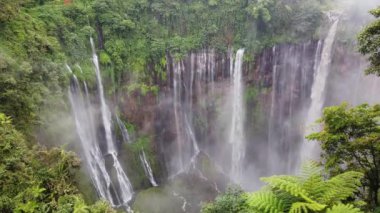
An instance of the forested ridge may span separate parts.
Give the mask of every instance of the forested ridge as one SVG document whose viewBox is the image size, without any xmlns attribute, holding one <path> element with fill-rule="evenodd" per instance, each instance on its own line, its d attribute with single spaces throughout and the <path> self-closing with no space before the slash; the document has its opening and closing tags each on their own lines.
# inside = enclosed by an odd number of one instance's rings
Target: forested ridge
<svg viewBox="0 0 380 213">
<path fill-rule="evenodd" d="M 0 212 L 115 212 L 122 209 L 104 200 L 98 200 L 83 167 L 83 156 L 73 153 L 79 146 L 68 132 L 74 125 L 67 116 L 71 111 L 68 92 L 75 76 L 92 92 L 99 93 L 94 68 L 90 38 L 94 39 L 105 88 L 105 96 L 112 100 L 119 99 L 121 94 L 131 95 L 143 104 L 144 98 L 159 99 L 159 93 L 170 87 L 168 72 L 169 57 L 177 62 L 200 50 L 211 50 L 224 55 L 244 47 L 246 53 L 243 59 L 244 63 L 254 63 L 263 50 L 283 44 L 299 44 L 310 41 L 315 41 L 327 34 L 327 30 L 322 23 L 329 23 L 326 12 L 332 10 L 338 3 L 321 0 L 99 0 L 0 0 Z M 246 192 L 237 187 L 231 187 L 223 193 L 215 186 L 220 195 L 213 202 L 208 198 L 198 205 L 202 212 L 317 212 L 336 213 L 379 212 L 380 165 L 379 129 L 379 105 L 363 104 L 355 107 L 344 103 L 339 106 L 332 106 L 325 108 L 319 122 L 323 128 L 307 137 L 312 142 L 320 144 L 322 151 L 320 162 L 305 162 L 300 175 L 278 175 L 260 179 L 267 185 L 255 192 Z M 339 40 L 348 46 L 359 45 L 358 52 L 368 56 L 369 65 L 366 73 L 380 75 L 379 58 L 380 11 L 376 8 L 370 11 L 376 20 L 366 26 L 360 26 L 363 30 L 354 41 L 344 38 L 345 34 L 340 34 Z M 148 161 L 162 160 L 152 147 L 153 135 L 139 134 L 139 125 L 121 121 L 135 139 L 135 143 L 120 149 L 124 160 L 133 162 L 127 166 L 129 171 L 136 168 L 145 149 Z M 136 174 L 128 174 L 139 191 L 147 185 L 141 178 L 141 174 L 150 172 L 145 167 Z M 250 90 L 243 100 L 260 97 L 257 90 Z M 153 173 L 159 168 L 159 162 L 153 162 Z M 204 167 L 210 166 L 208 161 L 202 161 Z M 164 177 L 166 173 L 160 170 L 160 175 Z M 200 128 L 205 124 L 199 121 Z M 124 133 L 120 130 L 118 137 Z M 71 74 L 67 68 L 73 69 Z"/>
</svg>

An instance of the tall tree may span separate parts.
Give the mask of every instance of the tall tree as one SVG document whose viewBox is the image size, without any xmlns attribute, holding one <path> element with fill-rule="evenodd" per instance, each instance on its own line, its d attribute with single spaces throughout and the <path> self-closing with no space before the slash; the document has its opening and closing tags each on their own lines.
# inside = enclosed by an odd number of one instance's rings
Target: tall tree
<svg viewBox="0 0 380 213">
<path fill-rule="evenodd" d="M 377 19 L 370 24 L 360 33 L 358 37 L 359 45 L 359 50 L 362 54 L 366 55 L 370 55 L 369 56 L 370 67 L 366 70 L 366 73 L 371 74 L 376 74 L 380 76 L 380 25 L 380 7 L 377 8 L 370 11 L 370 13 Z"/>
<path fill-rule="evenodd" d="M 311 140 L 316 140 L 320 142 L 323 151 L 322 155 L 325 167 L 333 175 L 348 171 L 359 171 L 364 173 L 364 177 L 362 181 L 363 189 L 360 193 L 363 198 L 369 203 L 371 209 L 374 209 L 379 203 L 378 198 L 378 194 L 380 186 L 380 128 L 379 124 L 380 112 L 380 105 L 370 106 L 366 104 L 358 106 L 354 108 L 349 108 L 347 104 L 325 108 L 323 115 L 320 121 L 323 126 L 323 130 L 306 137 Z"/>
</svg>

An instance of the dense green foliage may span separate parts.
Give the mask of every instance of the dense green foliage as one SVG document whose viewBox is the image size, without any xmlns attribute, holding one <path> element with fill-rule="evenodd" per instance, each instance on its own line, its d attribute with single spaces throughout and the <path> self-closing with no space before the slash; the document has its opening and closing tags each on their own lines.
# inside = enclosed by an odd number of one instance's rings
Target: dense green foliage
<svg viewBox="0 0 380 213">
<path fill-rule="evenodd" d="M 65 6 L 62 0 L 0 0 L 0 112 L 11 117 L 0 114 L 0 212 L 113 212 L 105 202 L 99 202 L 91 206 L 86 205 L 73 182 L 75 171 L 79 166 L 79 160 L 71 153 L 56 149 L 46 149 L 36 145 L 35 129 L 49 130 L 55 112 L 68 110 L 64 98 L 67 84 L 65 63 L 70 64 L 79 78 L 86 79 L 89 84 L 94 81 L 89 41 L 90 37 L 94 38 L 100 61 L 109 93 L 127 94 L 134 93 L 145 95 L 150 92 L 157 94 L 159 87 L 166 79 L 167 54 L 171 54 L 176 60 L 191 51 L 204 48 L 213 48 L 219 51 L 225 51 L 229 48 L 245 47 L 248 53 L 255 53 L 276 43 L 295 42 L 313 38 L 322 19 L 321 5 L 325 1 L 305 0 L 198 0 L 191 1 L 169 0 L 76 0 Z M 203 209 L 204 212 L 242 212 L 248 209 L 261 208 L 252 204 L 256 195 L 249 196 L 238 190 L 231 190 Z M 340 159 L 356 170 L 363 171 L 365 175 L 363 185 L 367 190 L 365 195 L 372 206 L 377 205 L 377 195 L 378 185 L 374 185 L 378 179 L 377 158 L 362 168 L 358 162 L 343 158 L 343 151 Z M 374 55 L 370 58 L 373 66 L 369 72 L 377 72 L 379 63 L 377 50 L 378 44 L 377 23 L 367 28 L 360 38 L 362 53 Z M 304 202 L 305 209 L 322 208 L 328 212 L 350 211 L 344 209 L 352 208 L 334 201 L 319 201 L 317 195 L 309 191 L 311 198 L 301 193 L 291 195 Z M 355 127 L 365 128 L 365 138 L 360 134 L 352 136 L 347 140 L 357 139 L 360 143 L 356 149 L 364 151 L 359 156 L 372 156 L 369 152 L 378 149 L 374 146 L 375 128 L 369 127 L 359 119 Z M 121 152 L 121 157 L 133 163 L 132 169 L 138 165 L 138 154 L 143 150 L 147 153 L 149 161 L 154 162 L 149 144 L 150 138 L 141 138 L 139 142 Z M 141 186 L 148 185 L 142 178 L 143 170 L 131 178 L 135 185 Z M 288 192 L 279 185 L 274 185 L 279 177 L 265 179 L 271 186 Z M 332 174 L 337 174 L 341 161 L 337 162 L 333 166 L 328 166 Z M 318 184 L 329 183 L 320 178 Z M 373 14 L 378 17 L 379 13 L 374 10 Z M 314 137 L 323 142 L 324 138 Z M 255 90 L 248 94 L 254 96 Z M 276 189 L 271 196 L 280 191 Z M 340 146 L 343 150 L 348 147 Z"/>
<path fill-rule="evenodd" d="M 170 54 L 177 58 L 193 50 L 204 48 L 214 48 L 221 51 L 226 51 L 228 47 L 244 47 L 250 52 L 259 52 L 262 48 L 281 42 L 295 42 L 313 37 L 322 18 L 321 3 L 311 0 L 283 0 L 279 1 L 269 0 L 232 1 L 218 0 L 199 1 L 135 0 L 118 1 L 114 0 L 77 0 L 64 6 L 63 0 L 16 0 L 14 1 L 1 1 L 0 6 L 0 111 L 12 117 L 17 128 L 24 130 L 32 130 L 36 125 L 45 125 L 49 118 L 41 117 L 41 113 L 53 108 L 58 109 L 67 107 L 62 103 L 63 89 L 66 84 L 64 63 L 71 64 L 78 77 L 85 78 L 91 82 L 94 78 L 90 56 L 89 37 L 93 37 L 98 50 L 100 62 L 107 81 L 109 91 L 132 92 L 144 95 L 149 92 L 157 93 L 159 86 L 166 78 L 166 55 Z M 79 72 L 78 66 L 73 65 L 80 65 L 84 73 Z"/>
<path fill-rule="evenodd" d="M 66 4 L 61 0 L 6 0 L 0 2 L 0 112 L 10 116 L 16 129 L 25 136 L 28 148 L 37 142 L 47 144 L 72 142 L 67 136 L 59 137 L 69 125 L 62 113 L 70 110 L 65 99 L 68 82 L 65 63 L 69 64 L 79 79 L 86 79 L 90 89 L 94 89 L 94 73 L 91 59 L 90 36 L 94 39 L 108 94 L 124 94 L 145 95 L 149 93 L 157 94 L 160 86 L 166 79 L 167 54 L 179 58 L 191 51 L 204 48 L 213 48 L 219 51 L 225 51 L 229 48 L 245 47 L 251 52 L 258 52 L 263 48 L 279 42 L 295 42 L 313 37 L 322 17 L 320 3 L 313 0 L 283 0 L 279 1 L 269 0 L 230 1 L 224 0 L 191 1 L 169 0 L 76 0 Z M 137 162 L 141 148 L 136 146 L 124 152 L 123 158 L 133 157 L 132 161 Z M 145 185 L 140 173 L 132 178 L 137 185 Z M 148 146 L 144 145 L 144 150 L 152 163 L 154 158 Z M 45 169 L 51 168 L 48 164 Z"/>
<path fill-rule="evenodd" d="M 37 124 L 39 119 L 38 115 L 39 111 L 50 104 L 55 104 L 58 108 L 61 103 L 50 101 L 61 95 L 61 86 L 64 81 L 60 66 L 56 62 L 60 60 L 59 45 L 57 39 L 47 35 L 43 22 L 27 13 L 20 8 L 13 8 L 10 6 L 3 7 L 15 10 L 13 16 L 0 23 L 0 111 L 12 117 L 17 127 L 25 131 L 31 129 L 32 125 Z M 9 3 L 14 1 L 5 1 Z"/>
<path fill-rule="evenodd" d="M 286 175 L 261 178 L 267 184 L 262 190 L 252 193 L 244 193 L 240 191 L 231 191 L 217 198 L 215 202 L 208 204 L 203 207 L 202 212 L 212 213 L 213 212 L 246 212 L 269 213 L 282 213 L 287 212 L 291 213 L 314 212 L 338 213 L 343 211 L 347 213 L 363 212 L 352 204 L 360 205 L 360 202 L 352 202 L 356 192 L 359 190 L 360 182 L 363 174 L 359 172 L 349 171 L 338 175 L 327 180 L 319 165 L 313 162 L 305 164 L 300 175 L 296 176 L 286 176 Z"/>
<path fill-rule="evenodd" d="M 309 212 L 340 212 L 338 211 L 334 211 L 337 205 L 342 205 L 342 201 L 347 201 L 348 198 L 353 197 L 355 192 L 358 191 L 360 184 L 360 180 L 363 175 L 359 172 L 355 172 L 351 171 L 340 174 L 330 179 L 326 180 L 320 168 L 316 163 L 310 162 L 303 167 L 300 176 L 274 176 L 261 179 L 268 184 L 268 187 L 261 190 L 250 195 L 248 201 L 251 207 L 257 212 L 288 212 L 292 213 Z M 346 204 L 346 208 L 352 209 L 346 212 L 357 212 L 358 210 Z"/>
<path fill-rule="evenodd" d="M 363 188 L 360 193 L 363 198 L 369 203 L 372 209 L 378 206 L 379 201 L 378 199 L 380 171 L 379 165 L 380 159 L 380 148 L 379 146 L 380 132 L 379 120 L 380 116 L 380 106 L 376 105 L 372 107 L 365 104 L 354 108 L 348 108 L 347 104 L 325 108 L 323 115 L 320 121 L 323 125 L 323 131 L 312 134 L 307 137 L 312 140 L 316 140 L 320 142 L 323 152 L 324 165 L 329 172 L 333 175 L 348 171 L 359 171 L 364 173 L 364 178 L 362 182 Z"/>
<path fill-rule="evenodd" d="M 203 206 L 201 211 L 204 213 L 232 213 L 245 212 L 249 212 L 248 198 L 242 190 L 237 188 L 229 188 L 225 193 L 217 197 L 214 202 L 208 204 Z"/>
<path fill-rule="evenodd" d="M 358 37 L 359 45 L 359 50 L 362 54 L 369 55 L 369 58 L 370 66 L 366 71 L 367 73 L 376 74 L 380 76 L 380 55 L 379 51 L 380 45 L 380 41 L 379 37 L 380 33 L 380 7 L 377 8 L 370 11 L 370 13 L 377 19 L 370 24 L 360 33 Z"/>
<path fill-rule="evenodd" d="M 73 153 L 57 149 L 48 150 L 42 147 L 35 146 L 29 147 L 25 140 L 23 135 L 13 127 L 10 118 L 0 113 L 0 177 L 0 212 L 50 212 L 54 211 L 59 212 L 113 212 L 107 203 L 99 202 L 91 206 L 86 205 L 77 190 L 73 182 L 75 170 L 79 167 L 80 161 Z"/>
</svg>

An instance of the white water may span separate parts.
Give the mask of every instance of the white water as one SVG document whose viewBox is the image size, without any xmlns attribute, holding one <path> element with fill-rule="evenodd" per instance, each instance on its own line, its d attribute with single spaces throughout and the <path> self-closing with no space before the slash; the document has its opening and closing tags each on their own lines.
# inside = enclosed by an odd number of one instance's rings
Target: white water
<svg viewBox="0 0 380 213">
<path fill-rule="evenodd" d="M 272 77 L 272 82 L 271 101 L 271 105 L 268 129 L 268 156 L 272 154 L 275 149 L 275 143 L 276 143 L 273 131 L 274 131 L 274 119 L 276 119 L 274 115 L 275 113 L 276 100 L 277 80 L 277 71 L 276 50 L 276 46 L 274 46 L 272 50 L 273 58 L 273 60 L 272 65 L 273 63 L 272 72 L 273 72 Z M 269 169 L 274 170 L 272 169 L 276 166 L 274 164 L 276 160 L 272 161 L 271 159 L 268 163 L 269 165 Z"/>
<path fill-rule="evenodd" d="M 145 174 L 149 180 L 152 186 L 156 187 L 158 185 L 154 178 L 153 171 L 146 157 L 145 151 L 143 149 L 142 151 L 139 155 L 140 160 L 142 164 Z M 115 115 L 116 119 L 116 121 L 121 132 L 123 140 L 123 142 L 129 143 L 133 143 L 132 142 L 130 139 L 128 131 L 125 126 L 123 122 L 121 120 L 117 115 Z"/>
<path fill-rule="evenodd" d="M 69 96 L 73 111 L 78 134 L 80 138 L 86 161 L 91 174 L 91 178 L 100 197 L 101 197 L 107 200 L 114 206 L 126 205 L 131 200 L 133 192 L 128 178 L 123 170 L 121 165 L 117 158 L 117 154 L 112 137 L 111 120 L 111 114 L 105 101 L 98 60 L 93 43 L 91 38 L 91 44 L 93 52 L 93 58 L 99 91 L 99 96 L 101 104 L 102 120 L 105 131 L 107 150 L 113 161 L 113 168 L 115 169 L 118 186 L 116 190 L 117 192 L 114 198 L 111 194 L 112 188 L 115 183 L 112 183 L 108 172 L 105 165 L 105 160 L 97 142 L 96 129 L 91 109 L 91 105 L 89 97 L 88 90 L 86 83 L 84 81 L 85 97 L 82 95 L 78 81 L 75 75 L 73 75 L 73 82 L 69 92 Z M 68 70 L 72 73 L 71 69 L 67 66 Z"/>
<path fill-rule="evenodd" d="M 69 91 L 69 97 L 73 112 L 75 121 L 76 129 L 80 140 L 84 155 L 84 157 L 88 170 L 89 170 L 91 179 L 100 197 L 106 200 L 110 201 L 111 204 L 115 206 L 115 202 L 114 202 L 110 192 L 111 186 L 111 182 L 110 177 L 107 171 L 105 166 L 105 162 L 103 156 L 97 143 L 95 129 L 93 122 L 92 114 L 87 93 L 85 97 L 82 95 L 79 82 L 75 75 L 73 75 L 72 82 Z M 67 66 L 71 73 L 71 69 Z"/>
<path fill-rule="evenodd" d="M 239 183 L 241 181 L 243 170 L 243 164 L 245 153 L 245 147 L 244 124 L 244 117 L 245 115 L 243 95 L 242 68 L 244 52 L 244 49 L 239 49 L 236 54 L 236 57 L 234 66 L 232 86 L 232 113 L 231 130 L 230 135 L 229 142 L 232 146 L 232 157 L 231 174 L 231 178 L 235 181 Z"/>
<path fill-rule="evenodd" d="M 182 64 L 183 63 L 179 62 L 175 64 L 174 65 L 173 88 L 173 103 L 174 111 L 175 123 L 177 138 L 176 137 L 177 147 L 177 153 L 178 157 L 177 158 L 178 162 L 176 166 L 179 173 L 180 172 L 184 170 L 183 153 L 182 146 L 183 140 L 181 132 L 180 116 L 181 94 L 181 82 Z"/>
<path fill-rule="evenodd" d="M 123 137 L 123 142 L 129 143 L 133 142 L 130 139 L 130 137 L 128 131 L 125 126 L 124 124 L 118 116 L 116 114 L 115 118 L 116 116 L 116 121 L 118 125 L 120 132 L 121 130 L 122 139 Z"/>
<path fill-rule="evenodd" d="M 338 19 L 333 22 L 330 28 L 327 36 L 324 42 L 322 51 L 321 58 L 319 65 L 314 68 L 318 71 L 314 73 L 314 79 L 311 92 L 311 102 L 306 119 L 305 126 L 304 137 L 316 131 L 320 130 L 320 126 L 315 124 L 316 120 L 321 117 L 325 99 L 325 90 L 331 62 L 331 57 L 332 49 L 334 42 L 337 30 L 339 20 Z M 317 159 L 320 151 L 319 150 L 318 143 L 311 141 L 305 139 L 302 145 L 301 154 L 301 160 L 302 162 L 309 159 Z"/>
<path fill-rule="evenodd" d="M 116 172 L 116 175 L 119 186 L 118 188 L 120 199 L 120 205 L 127 205 L 130 200 L 132 199 L 133 191 L 131 184 L 120 163 L 117 157 L 117 151 L 114 145 L 112 134 L 111 121 L 111 113 L 106 103 L 104 95 L 104 91 L 101 76 L 98 59 L 98 57 L 96 53 L 94 44 L 92 38 L 90 39 L 93 55 L 93 62 L 95 69 L 99 92 L 99 96 L 101 104 L 101 110 L 103 125 L 105 130 L 105 134 L 108 154 L 112 156 L 113 162 L 113 166 Z"/>
<path fill-rule="evenodd" d="M 153 172 L 149 163 L 147 160 L 144 150 L 142 150 L 141 154 L 139 156 L 144 169 L 144 171 L 150 182 L 153 187 L 154 185 L 154 187 L 158 186 L 157 182 L 155 180 L 153 174 Z"/>
<path fill-rule="evenodd" d="M 183 202 L 182 208 L 183 212 L 186 212 L 186 206 L 188 205 L 187 201 L 184 197 L 180 195 L 175 192 L 173 192 L 173 195 L 183 201 Z"/>
<path fill-rule="evenodd" d="M 93 41 L 91 37 L 90 41 L 92 49 L 92 58 L 95 69 L 97 82 L 98 89 L 101 105 L 101 113 L 104 126 L 107 145 L 108 151 L 110 155 L 112 153 L 111 152 L 115 150 L 114 145 L 112 141 L 111 117 L 111 113 L 105 101 L 104 95 L 104 91 L 99 65 L 98 58 Z"/>
<path fill-rule="evenodd" d="M 198 53 L 190 53 L 188 62 L 184 59 L 173 63 L 173 110 L 174 124 L 176 136 L 175 146 L 173 150 L 174 154 L 171 160 L 170 175 L 171 178 L 183 172 L 190 172 L 190 170 L 196 171 L 202 179 L 207 179 L 197 167 L 197 158 L 202 151 L 205 155 L 205 150 L 201 150 L 198 143 L 198 139 L 193 125 L 194 113 L 193 105 L 206 105 L 210 103 L 209 96 L 214 92 L 215 68 L 215 55 L 214 50 L 203 50 Z M 194 95 L 197 99 L 193 99 Z"/>
<path fill-rule="evenodd" d="M 229 64 L 230 65 L 229 70 L 230 78 L 232 82 L 233 69 L 234 61 L 233 56 L 233 52 L 232 48 L 228 48 L 228 52 Z"/>
</svg>

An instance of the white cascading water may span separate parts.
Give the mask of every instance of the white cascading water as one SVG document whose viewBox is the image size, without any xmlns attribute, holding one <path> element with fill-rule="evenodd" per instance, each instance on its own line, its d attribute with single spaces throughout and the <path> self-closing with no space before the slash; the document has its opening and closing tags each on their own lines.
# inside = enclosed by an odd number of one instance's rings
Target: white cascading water
<svg viewBox="0 0 380 213">
<path fill-rule="evenodd" d="M 140 160 L 146 176 L 149 180 L 152 186 L 156 187 L 158 185 L 154 178 L 153 171 L 146 157 L 145 152 L 143 149 L 139 155 Z M 116 121 L 120 131 L 121 131 L 122 138 L 124 143 L 132 143 L 132 141 L 130 139 L 128 131 L 125 126 L 123 122 L 121 120 L 117 115 L 115 115 Z"/>
<path fill-rule="evenodd" d="M 115 203 L 112 197 L 110 191 L 111 187 L 111 182 L 110 177 L 107 171 L 105 166 L 105 162 L 103 156 L 97 143 L 95 129 L 92 122 L 93 118 L 92 117 L 91 106 L 88 102 L 87 92 L 84 98 L 82 94 L 78 78 L 73 74 L 73 76 L 69 91 L 69 99 L 71 104 L 74 117 L 75 121 L 76 129 L 80 140 L 88 170 L 89 170 L 91 179 L 100 197 L 109 201 L 110 201 L 113 206 Z M 72 73 L 71 69 L 66 65 L 69 71 Z"/>
<path fill-rule="evenodd" d="M 124 124 L 118 116 L 116 114 L 115 118 L 116 116 L 116 121 L 120 131 L 121 131 L 122 139 L 123 137 L 123 142 L 130 143 L 131 143 L 130 137 L 128 131 L 125 126 Z"/>
<path fill-rule="evenodd" d="M 334 42 L 337 30 L 339 19 L 335 19 L 333 23 L 330 28 L 327 36 L 324 42 L 319 65 L 316 67 L 317 71 L 314 76 L 314 79 L 311 91 L 311 104 L 308 111 L 306 119 L 305 126 L 304 137 L 320 129 L 320 126 L 316 126 L 317 129 L 312 129 L 312 126 L 315 125 L 316 120 L 321 117 L 325 99 L 325 91 L 327 79 L 331 62 L 331 57 L 332 49 Z M 302 145 L 301 154 L 301 162 L 310 159 L 314 159 L 314 160 L 318 158 L 320 148 L 316 142 L 310 142 L 305 139 Z"/>
<path fill-rule="evenodd" d="M 275 143 L 276 143 L 273 131 L 274 131 L 274 125 L 275 119 L 276 119 L 274 115 L 275 113 L 275 108 L 276 104 L 275 103 L 276 99 L 277 81 L 277 70 L 276 51 L 276 47 L 275 45 L 272 49 L 273 59 L 272 65 L 273 64 L 272 70 L 273 74 L 272 73 L 273 78 L 272 82 L 271 103 L 270 115 L 268 125 L 268 157 L 275 149 Z M 270 161 L 268 162 L 269 166 L 270 171 L 271 170 L 275 167 L 274 162 L 275 161 Z"/>
<path fill-rule="evenodd" d="M 103 125 L 105 130 L 105 134 L 107 147 L 107 154 L 111 155 L 113 162 L 113 166 L 116 172 L 117 180 L 119 184 L 118 188 L 120 199 L 120 205 L 126 205 L 132 199 L 133 191 L 131 184 L 120 163 L 117 157 L 117 151 L 114 144 L 112 134 L 112 130 L 111 123 L 112 119 L 111 117 L 111 113 L 106 103 L 104 95 L 104 91 L 101 76 L 98 59 L 98 57 L 96 53 L 94 44 L 92 38 L 90 40 L 93 55 L 93 63 L 95 68 L 100 100 L 101 104 L 101 110 Z"/>
<path fill-rule="evenodd" d="M 178 173 L 183 171 L 184 169 L 183 156 L 183 151 L 182 146 L 183 140 L 181 132 L 180 116 L 181 98 L 181 77 L 182 69 L 181 62 L 177 62 L 179 63 L 174 65 L 173 84 L 173 102 L 174 110 L 175 124 L 177 136 L 177 140 L 176 138 L 177 143 L 178 165 L 176 165 L 178 172 Z"/>
<path fill-rule="evenodd" d="M 186 209 L 186 205 L 187 207 L 188 203 L 185 197 L 182 196 L 175 192 L 172 192 L 173 196 L 178 198 L 183 202 L 182 207 L 181 206 L 183 212 L 184 212 L 188 211 Z"/>
<path fill-rule="evenodd" d="M 190 165 L 194 167 L 196 157 L 197 157 L 200 151 L 195 136 L 191 122 L 192 117 L 191 112 L 186 112 L 181 108 L 188 107 L 191 111 L 192 107 L 191 98 L 193 93 L 192 88 L 193 90 L 192 82 L 194 79 L 194 73 L 191 69 L 191 74 L 190 91 L 184 91 L 187 93 L 188 92 L 189 96 L 186 104 L 183 104 L 181 99 L 182 91 L 182 75 L 185 70 L 182 60 L 174 65 L 174 77 L 173 81 L 174 99 L 174 109 L 175 123 L 177 135 L 178 156 L 179 160 L 179 166 L 177 174 L 188 170 Z M 186 150 L 186 147 L 183 143 L 186 142 L 190 142 L 192 146 L 192 150 Z M 190 154 L 185 152 L 191 152 L 191 156 L 190 159 L 186 159 L 185 154 Z M 190 163 L 184 163 L 184 161 L 188 162 Z"/>
<path fill-rule="evenodd" d="M 202 179 L 206 179 L 198 168 L 196 168 L 197 158 L 201 152 L 198 142 L 193 124 L 194 113 L 193 110 L 193 102 L 196 101 L 195 104 L 205 104 L 209 101 L 207 95 L 212 94 L 214 89 L 215 71 L 215 55 L 214 50 L 203 50 L 198 53 L 190 53 L 188 62 L 185 60 L 181 60 L 173 63 L 173 101 L 174 121 L 176 133 L 175 155 L 171 161 L 171 178 L 183 172 L 189 172 L 191 168 L 198 172 Z M 193 96 L 199 97 L 195 101 Z M 205 90 L 207 86 L 206 93 Z"/>
<path fill-rule="evenodd" d="M 153 172 L 149 163 L 146 157 L 144 150 L 143 149 L 139 156 L 144 169 L 144 171 L 150 182 L 153 187 L 154 187 L 158 186 L 157 181 L 156 183 L 155 179 L 153 175 Z"/>
<path fill-rule="evenodd" d="M 105 101 L 104 95 L 104 91 L 99 65 L 98 59 L 92 37 L 90 40 L 92 51 L 92 58 L 95 69 L 99 95 L 101 104 L 101 113 L 105 131 L 106 143 L 108 147 L 107 148 L 110 155 L 111 151 L 115 150 L 112 138 L 111 117 L 111 113 Z"/>
<path fill-rule="evenodd" d="M 229 72 L 230 78 L 232 81 L 233 69 L 234 61 L 233 56 L 233 52 L 232 48 L 228 48 L 228 54 L 227 52 L 229 60 L 229 64 L 230 68 L 229 66 Z"/>
<path fill-rule="evenodd" d="M 235 181 L 240 183 L 242 176 L 243 163 L 245 154 L 245 147 L 244 124 L 244 117 L 245 115 L 243 95 L 244 90 L 243 88 L 242 73 L 242 69 L 244 53 L 244 49 L 239 49 L 236 54 L 235 63 L 234 65 L 232 85 L 232 113 L 231 130 L 229 140 L 229 142 L 232 146 L 232 155 L 231 174 L 231 178 Z"/>
</svg>

